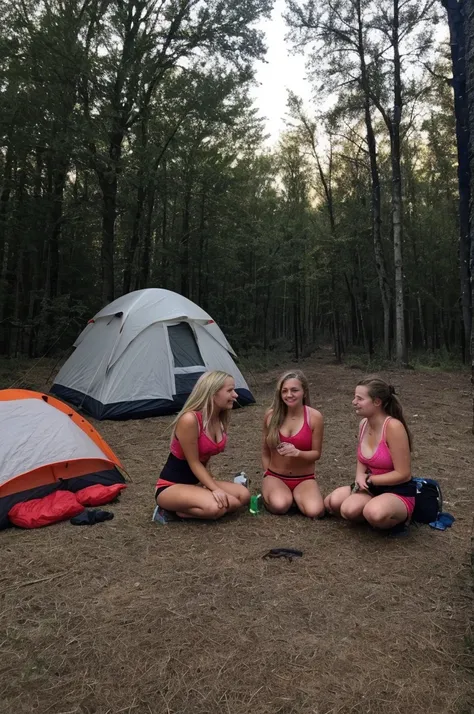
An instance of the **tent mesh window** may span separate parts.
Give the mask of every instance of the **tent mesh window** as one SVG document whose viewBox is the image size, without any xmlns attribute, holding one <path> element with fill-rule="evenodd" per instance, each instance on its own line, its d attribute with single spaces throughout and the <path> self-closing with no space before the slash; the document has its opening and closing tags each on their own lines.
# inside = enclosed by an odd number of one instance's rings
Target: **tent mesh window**
<svg viewBox="0 0 474 714">
<path fill-rule="evenodd" d="M 174 359 L 174 367 L 179 368 L 197 366 L 205 366 L 201 355 L 193 332 L 191 328 L 187 323 L 182 322 L 176 325 L 168 326 L 168 331 L 171 349 Z"/>
</svg>

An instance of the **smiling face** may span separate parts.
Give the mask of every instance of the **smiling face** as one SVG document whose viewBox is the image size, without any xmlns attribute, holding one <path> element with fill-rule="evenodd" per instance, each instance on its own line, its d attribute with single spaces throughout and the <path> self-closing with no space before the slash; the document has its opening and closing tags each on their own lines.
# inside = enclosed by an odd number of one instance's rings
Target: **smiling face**
<svg viewBox="0 0 474 714">
<path fill-rule="evenodd" d="M 286 406 L 292 408 L 303 403 L 304 395 L 304 389 L 299 379 L 293 378 L 289 378 L 283 382 L 280 393 L 281 399 Z"/>
<path fill-rule="evenodd" d="M 362 386 L 360 385 L 356 387 L 354 399 L 353 398 L 352 403 L 358 416 L 368 418 L 380 409 L 380 399 L 372 399 L 369 394 L 369 390 L 367 386 Z"/>
<path fill-rule="evenodd" d="M 216 393 L 213 398 L 215 407 L 220 411 L 225 410 L 229 410 L 233 408 L 234 403 L 238 396 L 235 390 L 235 380 L 231 377 L 227 377 L 222 387 Z"/>
</svg>

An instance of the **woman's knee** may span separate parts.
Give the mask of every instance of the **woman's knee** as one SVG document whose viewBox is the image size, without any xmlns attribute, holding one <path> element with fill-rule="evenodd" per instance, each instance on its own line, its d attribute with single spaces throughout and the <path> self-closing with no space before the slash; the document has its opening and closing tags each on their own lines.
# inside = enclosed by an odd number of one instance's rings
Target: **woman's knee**
<svg viewBox="0 0 474 714">
<path fill-rule="evenodd" d="M 331 513 L 339 513 L 342 502 L 342 499 L 336 497 L 332 494 L 329 494 L 324 501 L 325 508 Z"/>
<path fill-rule="evenodd" d="M 386 504 L 381 504 L 376 502 L 371 502 L 366 505 L 363 511 L 363 515 L 369 524 L 376 528 L 388 528 L 404 520 L 404 514 L 397 513 L 392 510 L 387 508 Z"/>
<path fill-rule="evenodd" d="M 292 497 L 289 497 L 284 494 L 277 493 L 275 494 L 269 494 L 265 499 L 265 504 L 268 510 L 275 514 L 282 514 L 286 513 L 292 504 L 293 500 Z"/>
<path fill-rule="evenodd" d="M 340 505 L 339 510 L 342 517 L 347 520 L 354 520 L 358 518 L 362 515 L 362 510 L 360 504 L 356 504 L 352 503 L 349 499 L 345 499 Z"/>
<path fill-rule="evenodd" d="M 242 486 L 239 490 L 236 497 L 239 501 L 240 505 L 244 506 L 248 504 L 249 504 L 251 495 L 249 490 L 246 487 Z"/>
<path fill-rule="evenodd" d="M 204 510 L 205 514 L 205 518 L 212 520 L 217 519 L 221 517 L 226 513 L 227 509 L 223 508 L 215 501 L 207 504 Z"/>
<path fill-rule="evenodd" d="M 332 513 L 336 514 L 340 513 L 341 506 L 343 502 L 347 499 L 350 494 L 350 489 L 343 487 L 339 487 L 329 494 L 324 501 L 325 506 L 328 511 Z"/>
<path fill-rule="evenodd" d="M 304 503 L 299 506 L 300 511 L 309 518 L 320 518 L 325 514 L 326 510 L 324 503 L 320 502 L 313 502 L 309 503 Z"/>
</svg>

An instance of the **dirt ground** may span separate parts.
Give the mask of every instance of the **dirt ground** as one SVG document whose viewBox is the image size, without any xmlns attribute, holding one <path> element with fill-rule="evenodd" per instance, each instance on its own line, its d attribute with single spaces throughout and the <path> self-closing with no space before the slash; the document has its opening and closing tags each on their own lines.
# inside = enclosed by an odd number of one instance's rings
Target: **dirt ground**
<svg viewBox="0 0 474 714">
<path fill-rule="evenodd" d="M 67 523 L 29 532 L 13 529 L 1 533 L 0 614 L 0 713 L 5 714 L 380 714 L 470 714 L 474 713 L 471 542 L 472 527 L 474 439 L 470 432 L 471 407 L 468 373 L 410 372 L 385 373 L 399 389 L 414 436 L 414 474 L 437 478 L 444 488 L 445 506 L 457 519 L 448 532 L 413 527 L 408 537 L 394 539 L 332 519 L 313 522 L 303 517 L 241 514 L 215 523 L 178 523 L 162 526 L 152 524 L 153 488 L 169 446 L 169 418 L 95 424 L 124 462 L 132 481 L 118 504 L 112 506 L 114 520 L 84 529 Z M 334 365 L 320 353 L 301 364 L 310 379 L 313 404 L 324 413 L 326 428 L 319 478 L 324 493 L 353 479 L 357 424 L 349 402 L 362 371 Z M 253 493 L 261 486 L 260 435 L 262 418 L 280 370 L 247 375 L 259 404 L 233 413 L 227 452 L 214 460 L 214 473 L 226 479 L 243 468 L 250 477 Z M 261 559 L 267 550 L 278 545 L 303 549 L 304 557 L 295 561 Z"/>
</svg>

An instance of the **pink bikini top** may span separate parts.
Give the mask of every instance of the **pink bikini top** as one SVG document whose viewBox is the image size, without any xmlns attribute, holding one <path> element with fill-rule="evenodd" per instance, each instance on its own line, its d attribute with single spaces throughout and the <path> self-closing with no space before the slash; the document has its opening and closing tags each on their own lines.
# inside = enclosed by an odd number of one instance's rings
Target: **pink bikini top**
<svg viewBox="0 0 474 714">
<path fill-rule="evenodd" d="M 305 405 L 304 410 L 304 421 L 302 427 L 295 435 L 289 436 L 285 436 L 279 431 L 279 438 L 282 443 L 289 443 L 294 445 L 298 449 L 302 451 L 311 451 L 312 447 L 312 431 L 308 417 L 308 409 Z"/>
<path fill-rule="evenodd" d="M 224 451 L 227 441 L 227 434 L 224 432 L 221 440 L 217 443 L 210 438 L 203 429 L 202 412 L 193 412 L 196 417 L 198 424 L 198 438 L 197 443 L 198 447 L 199 459 L 205 465 L 211 456 L 216 455 Z M 177 437 L 174 435 L 171 443 L 170 450 L 173 455 L 179 459 L 186 460 L 184 453 Z"/>
<path fill-rule="evenodd" d="M 386 426 L 391 417 L 387 417 L 384 422 L 383 426 L 381 439 L 378 444 L 376 450 L 370 458 L 364 456 L 361 449 L 361 445 L 368 422 L 366 418 L 361 425 L 357 453 L 357 457 L 360 463 L 367 467 L 373 475 L 378 475 L 391 472 L 395 469 L 390 451 L 386 441 Z"/>
</svg>

